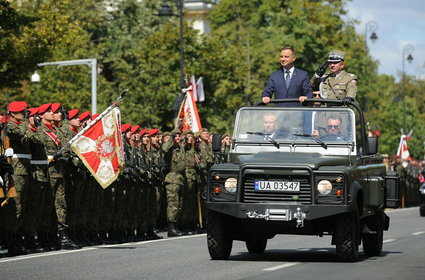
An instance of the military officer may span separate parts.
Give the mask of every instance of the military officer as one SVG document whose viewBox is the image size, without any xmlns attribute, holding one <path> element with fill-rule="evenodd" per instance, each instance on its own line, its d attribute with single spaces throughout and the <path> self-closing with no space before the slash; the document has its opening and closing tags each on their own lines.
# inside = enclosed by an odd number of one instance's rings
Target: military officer
<svg viewBox="0 0 425 280">
<path fill-rule="evenodd" d="M 329 53 L 328 59 L 321 65 L 319 67 L 315 74 L 310 81 L 313 89 L 319 86 L 320 93 L 322 99 L 347 100 L 355 101 L 357 88 L 357 78 L 354 74 L 348 73 L 344 70 L 345 64 L 345 52 L 334 50 Z M 324 75 L 325 72 L 328 65 L 331 73 Z"/>
<path fill-rule="evenodd" d="M 28 127 L 28 122 L 25 118 L 27 104 L 23 101 L 15 101 L 10 103 L 8 107 L 9 115 L 9 120 L 6 125 L 5 130 L 4 148 L 13 148 L 12 164 L 14 171 L 13 178 L 14 186 L 5 193 L 8 200 L 2 202 L 7 207 L 3 211 L 10 211 L 10 215 L 6 216 L 5 227 L 8 250 L 9 255 L 15 255 L 26 254 L 27 252 L 23 246 L 22 234 L 28 234 L 30 230 L 27 225 L 31 223 L 31 215 L 25 209 L 27 197 L 26 197 L 29 187 L 30 174 L 29 167 L 30 159 L 29 140 L 26 134 Z"/>
<path fill-rule="evenodd" d="M 58 123 L 61 117 L 61 113 L 58 113 L 60 106 L 48 103 L 40 106 L 38 112 L 41 119 L 41 128 L 42 132 L 40 133 L 45 144 L 45 149 L 50 162 L 48 170 L 50 180 L 50 184 L 53 192 L 57 223 L 57 229 L 59 236 L 60 247 L 63 249 L 79 249 L 81 247 L 73 242 L 68 235 L 69 221 L 67 218 L 67 204 L 65 196 L 65 188 L 63 180 L 62 168 L 58 160 L 54 156 L 64 143 L 63 132 L 55 125 L 52 123 Z"/>
<path fill-rule="evenodd" d="M 182 236 L 183 234 L 177 226 L 177 223 L 180 217 L 182 204 L 182 191 L 185 181 L 185 157 L 184 150 L 180 144 L 180 136 L 181 132 L 178 128 L 171 130 L 171 137 L 162 146 L 166 160 L 166 161 L 170 163 L 170 171 L 165 177 L 167 201 L 167 219 L 169 228 L 168 229 L 168 237 L 178 236 Z"/>
</svg>

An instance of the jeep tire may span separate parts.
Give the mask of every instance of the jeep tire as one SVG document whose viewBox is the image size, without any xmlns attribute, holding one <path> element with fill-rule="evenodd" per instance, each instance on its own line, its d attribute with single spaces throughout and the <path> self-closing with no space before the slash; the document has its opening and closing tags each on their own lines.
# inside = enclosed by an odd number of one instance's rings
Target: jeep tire
<svg viewBox="0 0 425 280">
<path fill-rule="evenodd" d="M 246 246 L 249 253 L 254 254 L 259 254 L 264 252 L 266 248 L 267 244 L 267 238 L 260 236 L 251 236 L 247 239 L 246 244 Z"/>
<path fill-rule="evenodd" d="M 355 262 L 358 258 L 358 250 L 360 237 L 359 230 L 360 225 L 359 220 L 359 216 L 357 204 L 355 204 L 352 212 L 338 216 L 336 220 L 335 226 L 335 230 L 334 235 L 336 246 L 337 257 L 339 261 L 348 262 Z"/>
<path fill-rule="evenodd" d="M 421 217 L 425 216 L 425 205 L 421 205 L 419 208 L 420 212 L 420 216 L 423 216 Z"/>
<path fill-rule="evenodd" d="M 230 255 L 232 247 L 233 241 L 230 235 L 225 215 L 209 210 L 207 214 L 207 240 L 209 253 L 212 260 L 223 260 L 227 259 Z"/>
<path fill-rule="evenodd" d="M 363 250 L 366 256 L 380 256 L 382 251 L 383 243 L 384 219 L 384 211 L 381 209 L 379 209 L 376 214 L 370 217 L 365 220 L 365 225 L 370 232 L 365 232 L 362 234 L 363 238 Z"/>
</svg>

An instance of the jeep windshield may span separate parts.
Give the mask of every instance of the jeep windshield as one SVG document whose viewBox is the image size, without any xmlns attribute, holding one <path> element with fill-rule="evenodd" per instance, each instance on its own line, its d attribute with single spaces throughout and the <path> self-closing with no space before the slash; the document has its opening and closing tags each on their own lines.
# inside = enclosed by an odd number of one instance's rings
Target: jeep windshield
<svg viewBox="0 0 425 280">
<path fill-rule="evenodd" d="M 234 134 L 235 144 L 235 148 L 239 147 L 256 146 L 258 150 L 272 150 L 280 151 L 286 147 L 291 147 L 292 152 L 295 146 L 302 147 L 297 149 L 298 152 L 310 152 L 320 150 L 321 153 L 334 153 L 334 147 L 350 147 L 353 151 L 356 137 L 355 128 L 355 116 L 353 110 L 347 107 L 301 107 L 243 107 L 238 112 L 236 119 Z M 333 147 L 330 151 L 322 151 L 327 150 Z M 251 148 L 250 152 L 255 152 Z"/>
</svg>

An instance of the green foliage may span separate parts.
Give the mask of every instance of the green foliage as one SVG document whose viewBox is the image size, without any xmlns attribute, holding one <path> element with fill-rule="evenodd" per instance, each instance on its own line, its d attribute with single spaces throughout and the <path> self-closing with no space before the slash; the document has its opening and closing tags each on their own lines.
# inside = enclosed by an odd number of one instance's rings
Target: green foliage
<svg viewBox="0 0 425 280">
<path fill-rule="evenodd" d="M 55 49 L 58 45 L 65 44 L 74 41 L 78 28 L 63 11 L 65 6 L 70 3 L 70 0 L 62 0 L 40 5 L 37 15 L 18 12 L 8 1 L 0 0 L 0 74 L 0 83 L 4 92 L 7 88 L 20 86 L 18 82 L 25 79 L 31 72 L 35 70 L 37 63 L 42 62 L 51 57 L 51 51 Z"/>
</svg>

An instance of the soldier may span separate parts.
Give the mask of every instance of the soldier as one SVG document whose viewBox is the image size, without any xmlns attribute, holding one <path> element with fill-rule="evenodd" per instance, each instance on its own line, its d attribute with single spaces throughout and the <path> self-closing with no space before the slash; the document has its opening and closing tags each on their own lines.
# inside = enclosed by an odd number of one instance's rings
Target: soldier
<svg viewBox="0 0 425 280">
<path fill-rule="evenodd" d="M 228 134 L 224 134 L 223 136 L 222 134 L 222 139 L 221 152 L 223 156 L 223 162 L 227 162 L 227 160 L 231 145 L 231 136 Z"/>
<path fill-rule="evenodd" d="M 29 108 L 28 111 L 30 112 L 28 120 L 29 120 L 27 135 L 29 139 L 29 145 L 31 153 L 30 168 L 31 175 L 30 180 L 31 187 L 28 191 L 27 211 L 34 214 L 34 219 L 31 220 L 28 226 L 31 230 L 32 234 L 25 238 L 27 246 L 34 252 L 42 252 L 55 249 L 48 240 L 48 233 L 52 227 L 53 198 L 48 179 L 48 162 L 47 157 L 42 140 L 41 135 L 40 121 L 37 115 L 38 108 Z M 35 239 L 35 232 L 37 232 L 37 239 Z"/>
<path fill-rule="evenodd" d="M 2 202 L 4 209 L 0 209 L 7 213 L 6 218 L 4 222 L 5 226 L 6 238 L 9 255 L 16 255 L 27 254 L 28 252 L 23 245 L 23 234 L 29 237 L 31 229 L 28 229 L 28 224 L 31 224 L 31 213 L 26 212 L 25 206 L 27 198 L 26 196 L 29 188 L 30 173 L 29 168 L 30 159 L 29 140 L 26 134 L 28 129 L 28 122 L 25 118 L 27 104 L 22 101 L 16 101 L 10 103 L 8 107 L 9 115 L 9 119 L 6 125 L 4 135 L 4 149 L 13 148 L 12 164 L 14 172 L 13 175 L 13 181 L 9 181 L 10 187 L 5 193 L 6 199 Z"/>
<path fill-rule="evenodd" d="M 320 93 L 322 98 L 327 99 L 354 101 L 356 96 L 357 88 L 357 77 L 353 74 L 348 73 L 344 70 L 345 64 L 345 52 L 334 50 L 329 53 L 328 59 L 321 65 L 319 67 L 315 74 L 310 81 L 313 89 L 319 86 Z M 329 65 L 330 74 L 324 75 L 325 72 L 328 65 Z"/>
<path fill-rule="evenodd" d="M 160 135 L 158 129 L 150 129 L 147 135 L 149 138 L 148 156 L 149 166 L 150 171 L 151 171 L 148 184 L 148 195 L 149 211 L 148 220 L 147 235 L 149 239 L 162 239 L 162 237 L 157 235 L 154 230 L 157 222 L 159 211 L 159 202 L 164 195 L 164 190 L 162 174 L 163 158 L 162 150 L 160 149 L 159 142 Z"/>
<path fill-rule="evenodd" d="M 82 248 L 76 244 L 69 238 L 68 231 L 69 226 L 67 218 L 67 204 L 65 196 L 65 189 L 62 172 L 62 167 L 57 159 L 56 152 L 60 149 L 63 144 L 63 133 L 57 126 L 61 118 L 61 113 L 57 111 L 61 107 L 56 105 L 52 109 L 52 104 L 48 103 L 39 107 L 39 113 L 41 120 L 41 126 L 42 132 L 41 134 L 49 161 L 50 161 L 48 171 L 50 179 L 50 184 L 53 191 L 54 201 L 57 223 L 57 229 L 59 236 L 60 247 L 63 249 L 77 249 Z"/>
<path fill-rule="evenodd" d="M 197 190 L 197 200 L 201 209 L 200 213 L 202 217 L 200 221 L 202 224 L 202 226 L 205 225 L 206 214 L 206 210 L 205 199 L 202 198 L 205 197 L 205 193 L 207 184 L 208 176 L 208 172 L 210 168 L 214 163 L 214 158 L 212 149 L 212 145 L 209 142 L 209 132 L 207 128 L 203 128 L 200 133 L 199 142 L 200 164 L 200 173 L 199 171 L 200 182 L 199 186 Z"/>
<path fill-rule="evenodd" d="M 180 145 L 180 136 L 181 132 L 178 128 L 171 130 L 171 137 L 162 146 L 166 160 L 170 165 L 170 171 L 165 177 L 167 200 L 167 211 L 168 233 L 168 237 L 178 236 L 182 236 L 183 234 L 177 226 L 180 216 L 182 204 L 182 189 L 185 182 L 185 157 L 184 150 Z"/>
<path fill-rule="evenodd" d="M 183 229 L 186 234 L 196 234 L 196 227 L 198 219 L 197 194 L 197 187 L 198 173 L 200 162 L 200 157 L 198 152 L 195 148 L 195 142 L 194 133 L 190 130 L 185 130 L 183 134 L 185 138 L 183 145 L 185 161 L 185 183 L 183 186 L 182 193 L 183 199 L 181 215 L 181 224 Z"/>
<path fill-rule="evenodd" d="M 143 199 L 141 192 L 144 183 L 139 175 L 138 171 L 139 165 L 138 153 L 140 148 L 140 125 L 135 125 L 130 128 L 130 135 L 128 151 L 134 171 L 130 176 L 131 180 L 127 181 L 126 187 L 125 206 L 125 212 L 124 219 L 126 235 L 127 240 L 130 241 L 145 240 L 145 236 L 144 234 L 137 236 L 136 235 L 138 216 L 139 215 L 138 211 L 133 211 L 140 206 L 140 200 Z"/>
</svg>

